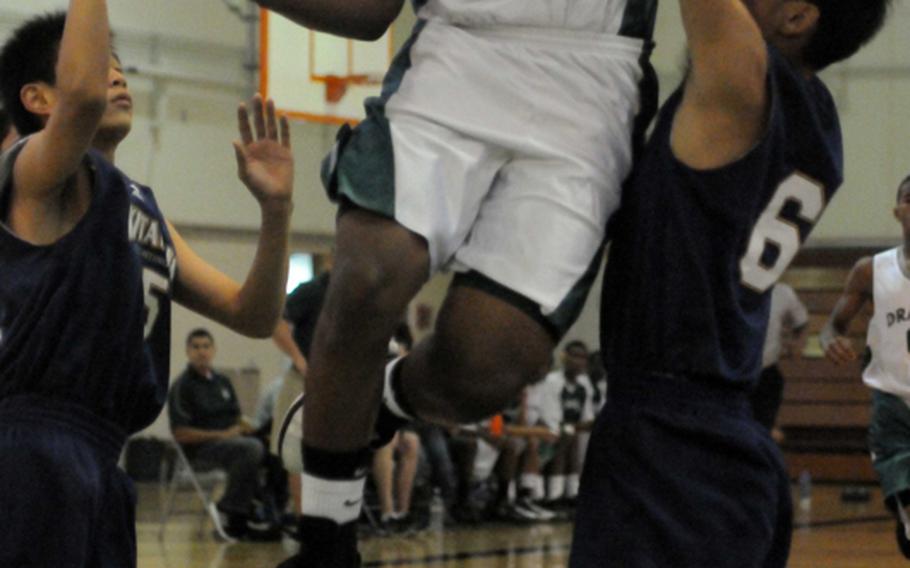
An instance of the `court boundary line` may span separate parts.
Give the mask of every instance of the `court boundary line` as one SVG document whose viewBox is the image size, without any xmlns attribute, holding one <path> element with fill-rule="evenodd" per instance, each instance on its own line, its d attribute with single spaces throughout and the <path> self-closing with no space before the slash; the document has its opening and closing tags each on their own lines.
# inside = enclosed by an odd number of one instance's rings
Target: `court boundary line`
<svg viewBox="0 0 910 568">
<path fill-rule="evenodd" d="M 874 516 L 833 519 L 821 521 L 816 521 L 802 522 L 798 523 L 794 522 L 793 526 L 794 530 L 799 529 L 810 529 L 852 525 L 853 524 L 868 524 L 887 521 L 895 521 L 894 517 L 890 515 L 872 515 Z"/>
<path fill-rule="evenodd" d="M 363 563 L 364 568 L 373 568 L 391 566 L 407 566 L 421 564 L 428 564 L 443 563 L 456 560 L 466 560 L 482 558 L 490 558 L 510 556 L 524 556 L 552 552 L 568 552 L 571 548 L 571 543 L 549 544 L 538 546 L 531 546 L 511 548 L 502 548 L 486 550 L 456 552 L 430 555 L 421 557 L 386 560 L 371 561 Z"/>
<path fill-rule="evenodd" d="M 459 560 L 513 556 L 525 556 L 553 552 L 568 552 L 571 548 L 570 542 L 562 544 L 550 544 L 539 546 L 531 546 L 512 548 L 501 548 L 485 550 L 456 552 L 401 559 L 368 561 L 363 563 L 364 568 L 375 568 L 397 566 L 411 566 L 421 564 L 433 564 Z M 793 530 L 815 529 L 893 521 L 893 517 L 889 515 L 873 515 L 875 516 L 832 519 L 828 520 L 793 523 Z"/>
</svg>

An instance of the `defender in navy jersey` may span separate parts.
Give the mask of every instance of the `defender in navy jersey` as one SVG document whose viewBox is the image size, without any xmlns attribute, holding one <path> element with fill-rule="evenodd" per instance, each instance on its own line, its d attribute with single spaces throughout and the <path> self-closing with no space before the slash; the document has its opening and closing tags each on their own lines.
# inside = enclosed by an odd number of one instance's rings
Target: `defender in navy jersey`
<svg viewBox="0 0 910 568">
<path fill-rule="evenodd" d="M 747 397 L 759 374 L 771 288 L 795 254 L 843 179 L 841 136 L 834 102 L 815 72 L 852 54 L 882 26 L 888 1 L 816 0 L 679 0 L 690 49 L 691 67 L 683 86 L 665 103 L 641 161 L 626 186 L 603 288 L 602 339 L 611 395 L 596 423 L 585 464 L 570 566 L 577 568 L 612 566 L 628 568 L 660 566 L 730 568 L 785 566 L 789 549 L 791 516 L 788 480 L 775 445 L 750 413 Z"/>
<path fill-rule="evenodd" d="M 167 390 L 171 298 L 242 332 L 267 338 L 282 308 L 293 170 L 285 121 L 280 129 L 272 106 L 255 101 L 255 135 L 244 106 L 239 113 L 241 140 L 235 143 L 240 177 L 260 202 L 264 219 L 255 263 L 242 287 L 197 257 L 163 217 L 151 192 L 112 165 L 117 147 L 130 130 L 133 104 L 118 60 L 111 53 L 105 0 L 70 0 L 69 12 L 38 17 L 23 24 L 0 50 L 0 95 L 22 139 L 0 157 L 0 456 L 0 566 L 129 567 L 136 564 L 132 485 L 116 464 L 126 437 L 150 424 L 161 410 Z"/>
<path fill-rule="evenodd" d="M 856 365 L 860 360 L 848 335 L 850 324 L 870 301 L 875 310 L 868 323 L 867 338 L 869 358 L 863 371 L 863 381 L 872 391 L 872 413 L 869 431 L 869 443 L 873 465 L 878 475 L 887 507 L 894 513 L 897 520 L 896 534 L 899 548 L 906 558 L 910 558 L 910 435 L 910 315 L 910 187 L 910 175 L 899 186 L 893 214 L 902 227 L 903 245 L 858 260 L 849 274 L 843 294 L 838 300 L 820 337 L 826 356 L 837 365 Z"/>
</svg>

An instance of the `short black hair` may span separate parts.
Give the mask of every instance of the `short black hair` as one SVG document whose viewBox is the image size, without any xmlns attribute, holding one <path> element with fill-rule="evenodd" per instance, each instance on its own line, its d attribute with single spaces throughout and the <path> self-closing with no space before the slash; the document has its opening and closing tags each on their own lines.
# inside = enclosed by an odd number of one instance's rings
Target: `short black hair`
<svg viewBox="0 0 910 568">
<path fill-rule="evenodd" d="M 896 194 L 897 201 L 900 201 L 901 195 L 906 186 L 910 191 L 910 175 L 906 176 L 898 186 L 897 191 L 897 196 Z"/>
<path fill-rule="evenodd" d="M 208 329 L 204 328 L 196 328 L 191 331 L 188 335 L 186 341 L 186 345 L 190 345 L 193 339 L 204 337 L 207 338 L 214 344 L 214 340 L 213 336 Z"/>
<path fill-rule="evenodd" d="M 581 349 L 587 353 L 589 352 L 587 345 L 583 341 L 579 340 L 573 340 L 568 342 L 564 345 L 563 352 L 568 353 L 572 349 L 577 348 Z"/>
<path fill-rule="evenodd" d="M 836 62 L 844 60 L 852 56 L 865 44 L 874 37 L 883 25 L 891 0 L 807 0 L 819 8 L 820 15 L 816 30 L 803 55 L 804 61 L 815 70 L 821 70 Z"/>
<path fill-rule="evenodd" d="M 10 119 L 8 113 L 0 106 L 0 142 L 6 137 L 9 132 L 10 126 Z"/>
<path fill-rule="evenodd" d="M 43 126 L 41 120 L 25 108 L 21 101 L 20 92 L 25 85 L 36 82 L 42 82 L 52 85 L 56 85 L 56 68 L 60 43 L 63 36 L 66 20 L 66 12 L 55 12 L 31 18 L 16 30 L 0 51 L 0 101 L 9 114 L 12 122 L 21 135 L 25 136 L 41 130 Z"/>
</svg>

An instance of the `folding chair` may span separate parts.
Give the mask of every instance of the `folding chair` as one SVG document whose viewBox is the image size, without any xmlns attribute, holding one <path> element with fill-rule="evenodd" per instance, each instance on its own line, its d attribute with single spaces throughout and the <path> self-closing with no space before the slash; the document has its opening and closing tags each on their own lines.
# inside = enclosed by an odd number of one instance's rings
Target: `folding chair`
<svg viewBox="0 0 910 568">
<path fill-rule="evenodd" d="M 173 471 L 168 479 L 169 460 L 163 460 L 159 474 L 159 482 L 161 505 L 161 519 L 158 538 L 163 541 L 166 525 L 173 511 L 175 496 L 181 487 L 192 486 L 203 506 L 200 522 L 200 532 L 202 534 L 206 515 L 212 520 L 217 538 L 226 542 L 236 542 L 225 531 L 213 498 L 214 491 L 227 481 L 227 473 L 214 464 L 196 463 L 194 468 L 179 443 L 171 438 L 167 440 L 172 457 Z"/>
</svg>

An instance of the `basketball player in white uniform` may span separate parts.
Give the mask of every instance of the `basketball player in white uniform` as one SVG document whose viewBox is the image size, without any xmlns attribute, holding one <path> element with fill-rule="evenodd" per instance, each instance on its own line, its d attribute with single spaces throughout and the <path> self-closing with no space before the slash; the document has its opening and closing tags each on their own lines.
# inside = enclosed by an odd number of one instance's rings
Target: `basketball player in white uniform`
<svg viewBox="0 0 910 568">
<path fill-rule="evenodd" d="M 471 424 L 495 413 L 544 372 L 550 351 L 579 313 L 600 261 L 607 222 L 620 203 L 620 185 L 630 170 L 636 117 L 655 100 L 639 84 L 653 76 L 646 64 L 657 0 L 413 0 L 419 21 L 385 77 L 382 96 L 366 102 L 367 118 L 353 131 L 344 127 L 322 173 L 330 194 L 340 202 L 335 270 L 313 345 L 306 391 L 303 498 L 305 543 L 297 565 L 356 566 L 353 523 L 359 514 L 363 467 L 382 395 L 380 415 Z M 404 0 L 256 0 L 260 4 L 311 28 L 361 39 L 379 38 L 399 13 Z M 458 272 L 431 337 L 387 369 L 384 395 L 382 373 L 386 344 L 409 301 L 433 273 L 447 268 Z"/>
<path fill-rule="evenodd" d="M 899 187 L 894 216 L 902 224 L 904 241 L 901 246 L 859 260 L 849 274 L 845 289 L 820 337 L 827 357 L 838 365 L 857 362 L 858 356 L 846 334 L 850 323 L 869 300 L 873 301 L 874 313 L 868 324 L 867 341 L 870 357 L 863 373 L 863 382 L 873 390 L 873 410 L 869 433 L 873 464 L 878 474 L 887 505 L 898 517 L 897 538 L 902 553 L 910 559 L 910 428 L 910 259 L 910 176 Z"/>
</svg>

